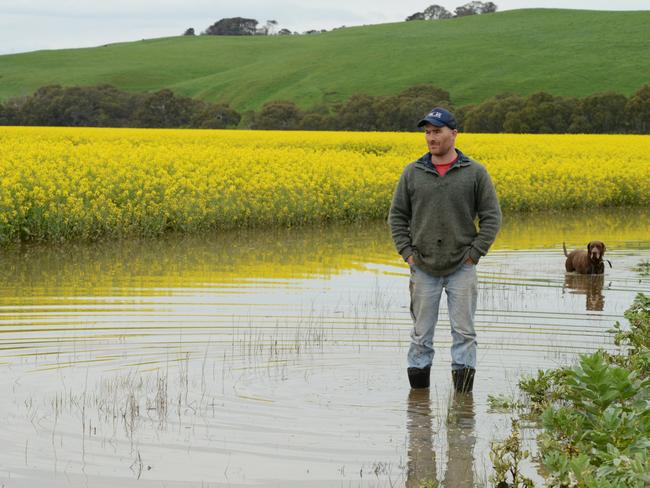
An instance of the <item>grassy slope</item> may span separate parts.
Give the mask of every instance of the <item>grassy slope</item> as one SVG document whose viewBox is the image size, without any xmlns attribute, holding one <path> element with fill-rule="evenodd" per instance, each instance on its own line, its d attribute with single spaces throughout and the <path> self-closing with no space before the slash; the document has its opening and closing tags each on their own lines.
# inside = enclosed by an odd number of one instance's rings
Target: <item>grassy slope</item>
<svg viewBox="0 0 650 488">
<path fill-rule="evenodd" d="M 649 80 L 650 60 L 649 12 L 608 12 L 542 9 L 529 9 L 440 21 L 408 22 L 349 28 L 313 36 L 225 37 L 202 36 L 153 39 L 93 48 L 46 51 L 0 56 L 0 99 L 27 94 L 45 84 L 82 85 L 108 83 L 127 90 L 153 90 L 166 87 L 182 94 L 214 101 L 227 101 L 240 110 L 259 108 L 266 100 L 292 99 L 304 107 L 344 99 L 354 93 L 391 94 L 417 83 L 431 83 L 448 90 L 458 105 L 479 101 L 504 91 L 525 94 L 543 90 L 559 95 L 584 96 L 598 91 L 613 90 L 629 95 Z"/>
</svg>

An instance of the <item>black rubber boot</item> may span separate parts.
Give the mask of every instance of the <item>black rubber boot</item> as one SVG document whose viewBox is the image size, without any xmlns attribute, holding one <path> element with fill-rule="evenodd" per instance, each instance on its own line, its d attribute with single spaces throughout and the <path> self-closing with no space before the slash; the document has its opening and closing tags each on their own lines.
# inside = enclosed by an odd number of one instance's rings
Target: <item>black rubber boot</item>
<svg viewBox="0 0 650 488">
<path fill-rule="evenodd" d="M 472 392 L 475 374 L 475 369 L 466 367 L 466 368 L 456 370 L 452 370 L 452 378 L 454 386 L 455 391 L 458 392 L 465 393 Z"/>
<path fill-rule="evenodd" d="M 430 371 L 431 367 L 429 366 L 425 368 L 421 368 L 409 367 L 407 370 L 409 380 L 411 388 L 420 389 L 425 388 L 429 388 L 430 384 Z"/>
</svg>

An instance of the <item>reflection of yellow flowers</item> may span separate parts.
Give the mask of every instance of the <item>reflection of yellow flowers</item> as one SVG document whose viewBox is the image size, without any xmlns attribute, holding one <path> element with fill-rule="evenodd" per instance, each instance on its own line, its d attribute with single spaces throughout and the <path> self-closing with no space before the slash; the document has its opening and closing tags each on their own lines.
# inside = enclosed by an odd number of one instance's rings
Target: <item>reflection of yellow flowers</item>
<svg viewBox="0 0 650 488">
<path fill-rule="evenodd" d="M 385 216 L 395 184 L 404 165 L 426 151 L 422 134 L 295 132 L 45 128 L 3 128 L 0 133 L 0 240 L 91 238 L 124 235 L 157 235 L 167 230 L 189 231 L 275 224 L 286 226 L 318 221 L 351 221 Z M 505 210 L 516 210 L 625 205 L 647 205 L 650 201 L 650 136 L 479 135 L 461 134 L 457 143 L 466 153 L 488 166 Z"/>
<path fill-rule="evenodd" d="M 66 305 L 87 305 L 94 296 L 141 296 L 145 288 L 147 296 L 176 294 L 188 288 L 205 289 L 206 293 L 226 285 L 230 291 L 242 286 L 242 293 L 250 286 L 275 286 L 279 281 L 315 277 L 327 277 L 344 272 L 357 271 L 383 273 L 407 272 L 405 265 L 395 250 L 385 222 L 376 221 L 368 223 L 304 226 L 300 228 L 244 229 L 231 232 L 197 236 L 169 236 L 163 239 L 136 239 L 88 244 L 71 242 L 64 246 L 46 246 L 27 253 L 22 248 L 6 249 L 0 254 L 0 282 L 10 286 L 9 292 L 0 293 L 0 305 L 10 305 L 13 309 L 18 304 L 61 305 L 61 297 L 66 297 Z M 564 257 L 560 245 L 565 240 L 568 249 L 585 248 L 589 240 L 597 238 L 605 242 L 615 270 L 623 269 L 619 258 L 609 252 L 646 246 L 650 235 L 650 209 L 638 207 L 634 209 L 602 209 L 595 214 L 588 210 L 540 212 L 531 219 L 529 214 L 512 212 L 507 217 L 488 258 L 498 250 L 555 248 L 551 255 L 556 259 L 558 273 L 563 274 Z M 10 310 L 5 310 L 5 320 L 10 320 Z M 97 303 L 106 303 L 101 297 Z"/>
</svg>

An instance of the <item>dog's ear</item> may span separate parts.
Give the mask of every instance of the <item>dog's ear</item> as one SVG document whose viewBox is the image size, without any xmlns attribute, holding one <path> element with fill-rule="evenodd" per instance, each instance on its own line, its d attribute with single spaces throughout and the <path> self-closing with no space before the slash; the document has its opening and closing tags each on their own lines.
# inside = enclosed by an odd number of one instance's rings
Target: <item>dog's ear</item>
<svg viewBox="0 0 650 488">
<path fill-rule="evenodd" d="M 591 248 L 593 245 L 593 241 L 590 241 L 587 245 L 587 252 L 589 253 L 591 252 Z"/>
<path fill-rule="evenodd" d="M 606 245 L 604 243 L 600 243 L 602 244 L 602 254 L 604 254 L 606 250 Z"/>
</svg>

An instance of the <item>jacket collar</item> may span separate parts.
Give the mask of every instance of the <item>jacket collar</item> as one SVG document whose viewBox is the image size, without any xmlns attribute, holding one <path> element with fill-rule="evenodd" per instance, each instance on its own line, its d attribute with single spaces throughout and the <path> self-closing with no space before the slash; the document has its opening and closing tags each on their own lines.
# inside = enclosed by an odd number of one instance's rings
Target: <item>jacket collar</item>
<svg viewBox="0 0 650 488">
<path fill-rule="evenodd" d="M 438 174 L 431 160 L 431 154 L 427 152 L 426 154 L 425 154 L 415 162 L 415 166 L 426 171 L 433 172 L 436 174 Z M 458 156 L 458 158 L 450 168 L 450 170 L 457 167 L 467 166 L 470 165 L 471 160 L 458 149 L 456 148 L 455 150 Z"/>
</svg>

